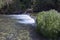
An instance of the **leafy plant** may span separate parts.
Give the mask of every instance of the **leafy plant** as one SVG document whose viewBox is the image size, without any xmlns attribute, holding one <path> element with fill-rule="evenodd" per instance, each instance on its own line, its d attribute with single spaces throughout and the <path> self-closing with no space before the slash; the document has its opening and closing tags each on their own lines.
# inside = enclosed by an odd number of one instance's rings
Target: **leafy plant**
<svg viewBox="0 0 60 40">
<path fill-rule="evenodd" d="M 51 38 L 58 38 L 60 31 L 60 15 L 57 11 L 53 10 L 49 10 L 51 11 L 48 11 L 44 12 L 46 11 L 40 12 L 37 16 L 37 31 L 46 37 Z"/>
<path fill-rule="evenodd" d="M 8 5 L 12 3 L 13 0 L 0 0 L 0 8 L 4 7 L 6 4 Z"/>
</svg>

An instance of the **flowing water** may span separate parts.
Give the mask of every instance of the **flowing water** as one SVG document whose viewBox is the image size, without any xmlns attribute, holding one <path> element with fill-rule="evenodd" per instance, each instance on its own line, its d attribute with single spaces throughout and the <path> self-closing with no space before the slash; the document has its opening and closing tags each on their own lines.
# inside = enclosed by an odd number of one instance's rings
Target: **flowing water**
<svg viewBox="0 0 60 40">
<path fill-rule="evenodd" d="M 36 27 L 35 23 L 35 19 L 33 18 L 29 15 L 0 15 L 0 40 L 47 40 L 44 38 L 41 37 L 43 36 L 39 36 L 35 31 L 35 25 Z"/>
<path fill-rule="evenodd" d="M 9 19 L 11 19 L 15 20 L 16 23 L 28 25 L 35 26 L 36 24 L 34 17 L 33 19 L 30 15 L 24 14 L 20 14 L 22 15 L 5 15 L 1 16 L 1 17 Z"/>
</svg>

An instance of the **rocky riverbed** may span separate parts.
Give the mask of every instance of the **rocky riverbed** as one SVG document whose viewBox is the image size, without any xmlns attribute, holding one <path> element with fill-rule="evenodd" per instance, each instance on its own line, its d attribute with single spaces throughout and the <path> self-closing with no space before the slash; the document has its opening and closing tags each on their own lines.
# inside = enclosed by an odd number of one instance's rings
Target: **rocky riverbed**
<svg viewBox="0 0 60 40">
<path fill-rule="evenodd" d="M 34 27 L 30 26 L 21 25 L 21 24 L 14 22 L 17 21 L 9 18 L 1 17 L 0 18 L 0 40 L 46 40 L 46 39 L 41 37 L 41 36 L 36 33 Z"/>
</svg>

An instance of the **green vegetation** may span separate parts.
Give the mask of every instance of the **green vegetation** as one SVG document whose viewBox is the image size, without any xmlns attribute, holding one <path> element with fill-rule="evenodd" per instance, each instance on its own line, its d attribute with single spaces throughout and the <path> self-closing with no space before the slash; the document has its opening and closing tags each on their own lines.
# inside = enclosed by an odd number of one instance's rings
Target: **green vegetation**
<svg viewBox="0 0 60 40">
<path fill-rule="evenodd" d="M 10 6 L 14 8 L 12 9 L 20 10 L 24 10 L 28 8 L 29 6 L 30 8 L 31 0 L 12 0 L 15 2 L 10 5 Z"/>
<path fill-rule="evenodd" d="M 13 1 L 7 0 L 1 0 L 0 3 L 0 10 L 4 11 L 3 12 L 7 11 L 5 12 L 10 12 L 21 11 L 25 11 L 26 9 L 31 7 L 31 0 L 11 0 Z"/>
<path fill-rule="evenodd" d="M 12 3 L 12 0 L 0 0 L 0 9 L 6 5 L 7 3 L 7 5 Z"/>
<path fill-rule="evenodd" d="M 12 0 L 12 1 L 11 0 L 0 0 L 0 10 L 2 8 L 3 10 L 7 10 L 8 12 L 20 11 L 20 10 L 25 11 L 26 9 L 28 9 L 28 8 L 33 8 L 33 10 L 34 12 L 40 12 L 40 11 L 43 11 L 43 10 L 46 11 L 46 10 L 55 9 L 57 10 L 60 11 L 60 1 L 59 0 Z M 11 3 L 12 2 L 12 3 Z M 5 6 L 6 6 L 6 7 Z M 4 9 L 5 8 L 5 9 Z"/>
<path fill-rule="evenodd" d="M 0 8 L 2 8 L 5 4 L 5 0 L 4 1 L 0 0 Z"/>
<path fill-rule="evenodd" d="M 60 37 L 60 15 L 57 11 L 53 10 L 49 10 L 51 11 L 48 11 L 44 12 L 46 11 L 40 12 L 37 16 L 37 31 L 43 35 L 44 36 L 50 38 L 58 38 L 59 35 Z"/>
</svg>

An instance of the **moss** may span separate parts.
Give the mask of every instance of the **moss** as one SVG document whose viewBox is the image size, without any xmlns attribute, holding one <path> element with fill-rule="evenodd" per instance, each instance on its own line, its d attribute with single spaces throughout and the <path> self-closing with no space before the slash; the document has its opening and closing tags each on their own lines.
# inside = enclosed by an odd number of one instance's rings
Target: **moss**
<svg viewBox="0 0 60 40">
<path fill-rule="evenodd" d="M 57 11 L 53 10 L 49 10 L 51 11 L 48 11 L 44 12 L 46 11 L 40 12 L 37 16 L 37 31 L 46 37 L 53 38 L 57 38 L 59 34 L 58 34 L 60 30 L 60 15 Z"/>
</svg>

